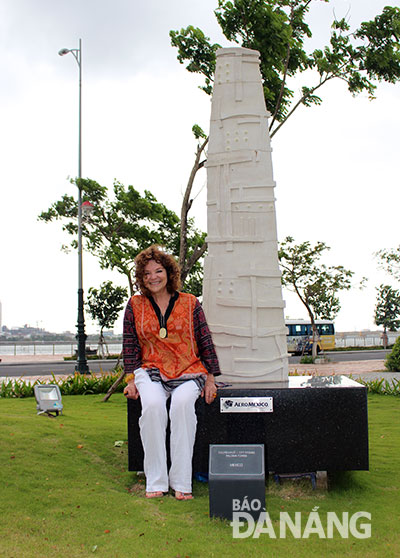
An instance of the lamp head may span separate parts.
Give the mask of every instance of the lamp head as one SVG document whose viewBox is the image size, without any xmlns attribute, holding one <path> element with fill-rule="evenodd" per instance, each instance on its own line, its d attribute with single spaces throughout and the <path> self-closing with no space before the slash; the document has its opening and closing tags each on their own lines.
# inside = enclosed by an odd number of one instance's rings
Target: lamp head
<svg viewBox="0 0 400 558">
<path fill-rule="evenodd" d="M 88 201 L 84 201 L 81 206 L 83 216 L 88 218 L 89 217 L 91 216 L 95 208 L 94 207 L 92 203 Z"/>
<path fill-rule="evenodd" d="M 57 53 L 61 56 L 63 56 L 69 53 L 70 51 L 70 49 L 64 48 L 62 49 Z"/>
</svg>

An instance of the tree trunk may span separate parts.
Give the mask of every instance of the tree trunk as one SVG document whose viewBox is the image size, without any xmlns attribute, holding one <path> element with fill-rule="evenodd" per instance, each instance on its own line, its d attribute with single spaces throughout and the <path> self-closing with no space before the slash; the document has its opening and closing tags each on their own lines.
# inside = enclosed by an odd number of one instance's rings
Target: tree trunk
<svg viewBox="0 0 400 558">
<path fill-rule="evenodd" d="M 103 402 L 106 402 L 116 390 L 122 381 L 125 375 L 125 371 L 123 369 L 122 372 L 118 378 L 110 388 L 107 393 L 103 399 Z M 123 352 L 122 354 L 122 350 L 118 357 L 116 368 L 118 368 Z"/>
<path fill-rule="evenodd" d="M 109 356 L 109 352 L 107 343 L 103 335 L 103 328 L 101 328 L 98 345 L 98 352 L 100 356 L 104 358 L 106 354 Z M 105 351 L 104 349 L 105 347 Z"/>
<path fill-rule="evenodd" d="M 317 349 L 319 337 L 318 331 L 315 322 L 314 314 L 310 306 L 305 298 L 303 298 L 296 284 L 294 286 L 295 291 L 306 308 L 309 316 L 312 328 L 312 358 L 315 359 L 317 355 Z"/>
<path fill-rule="evenodd" d="M 382 340 L 384 349 L 386 349 L 388 344 L 388 339 L 386 326 L 384 326 L 384 331 L 382 336 Z"/>
<path fill-rule="evenodd" d="M 319 336 L 313 312 L 308 304 L 306 304 L 306 306 L 309 316 L 311 322 L 312 330 L 312 356 L 313 360 L 317 357 L 318 351 L 318 346 Z"/>
<path fill-rule="evenodd" d="M 182 283 L 189 272 L 191 268 L 200 256 L 199 256 L 193 261 L 192 257 L 189 263 L 187 260 L 187 227 L 188 215 L 193 201 L 190 197 L 195 177 L 199 169 L 204 166 L 204 161 L 200 163 L 200 159 L 205 149 L 209 139 L 207 137 L 202 144 L 198 145 L 194 162 L 186 188 L 182 203 L 181 212 L 180 237 L 180 243 L 179 264 L 181 269 Z"/>
<path fill-rule="evenodd" d="M 318 332 L 317 327 L 314 321 L 314 317 L 313 316 L 311 320 L 312 324 L 312 356 L 313 360 L 317 357 L 318 351 L 318 344 L 319 336 Z"/>
<path fill-rule="evenodd" d="M 125 372 L 124 369 L 118 378 L 110 388 L 103 399 L 103 402 L 106 402 L 111 396 L 115 392 L 122 381 L 125 375 Z"/>
<path fill-rule="evenodd" d="M 134 287 L 131 275 L 128 271 L 128 273 L 126 273 L 128 280 L 129 287 L 130 291 L 130 295 L 133 296 L 134 292 Z"/>
<path fill-rule="evenodd" d="M 207 244 L 205 241 L 201 247 L 197 246 L 196 247 L 188 261 L 186 261 L 181 271 L 181 279 L 183 285 L 185 281 L 187 276 L 191 269 L 197 261 L 199 259 L 200 259 L 207 249 Z"/>
</svg>

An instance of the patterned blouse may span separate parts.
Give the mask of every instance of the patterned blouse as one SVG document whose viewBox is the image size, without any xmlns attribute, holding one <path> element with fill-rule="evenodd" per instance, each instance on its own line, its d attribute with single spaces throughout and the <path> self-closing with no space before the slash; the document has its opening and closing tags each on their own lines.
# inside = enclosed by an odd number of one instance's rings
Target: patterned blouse
<svg viewBox="0 0 400 558">
<path fill-rule="evenodd" d="M 216 376 L 221 374 L 217 357 L 209 328 L 207 324 L 204 312 L 197 298 L 193 311 L 193 315 L 194 337 L 198 348 L 200 360 L 209 374 Z M 124 369 L 126 374 L 132 373 L 142 366 L 141 347 L 138 338 L 131 301 L 129 300 L 125 310 L 124 321 L 123 349 Z M 159 371 L 155 368 L 147 371 L 153 381 L 161 381 L 166 389 L 172 389 L 180 383 L 178 379 L 165 382 L 161 380 Z M 148 297 L 158 317 L 160 317 L 159 309 L 152 297 Z M 171 299 L 173 303 L 177 300 L 179 293 L 176 293 Z M 199 387 L 205 384 L 200 379 Z"/>
</svg>

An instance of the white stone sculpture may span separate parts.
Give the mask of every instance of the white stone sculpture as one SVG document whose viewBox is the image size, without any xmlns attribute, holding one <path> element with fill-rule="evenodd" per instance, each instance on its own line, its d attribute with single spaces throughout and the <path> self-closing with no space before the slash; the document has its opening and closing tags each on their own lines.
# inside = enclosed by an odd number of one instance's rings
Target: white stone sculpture
<svg viewBox="0 0 400 558">
<path fill-rule="evenodd" d="M 278 263 L 274 187 L 268 124 L 259 66 L 259 52 L 244 48 L 224 48 L 218 50 L 211 113 L 210 136 L 207 161 L 207 182 L 208 254 L 205 260 L 203 291 L 203 305 L 216 348 L 223 376 L 217 379 L 231 383 L 245 383 L 283 382 L 288 380 L 288 361 L 280 271 Z"/>
</svg>

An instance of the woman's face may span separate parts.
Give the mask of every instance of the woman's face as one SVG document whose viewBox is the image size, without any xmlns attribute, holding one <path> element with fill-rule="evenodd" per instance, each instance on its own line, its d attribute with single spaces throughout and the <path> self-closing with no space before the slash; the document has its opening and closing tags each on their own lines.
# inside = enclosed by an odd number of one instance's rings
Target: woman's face
<svg viewBox="0 0 400 558">
<path fill-rule="evenodd" d="M 158 263 L 154 260 L 150 260 L 146 265 L 144 269 L 144 274 L 143 278 L 144 286 L 150 291 L 153 296 L 155 295 L 164 293 L 166 290 L 168 278 L 166 270 L 162 265 Z"/>
</svg>

